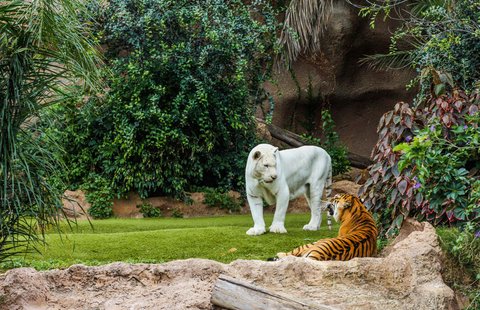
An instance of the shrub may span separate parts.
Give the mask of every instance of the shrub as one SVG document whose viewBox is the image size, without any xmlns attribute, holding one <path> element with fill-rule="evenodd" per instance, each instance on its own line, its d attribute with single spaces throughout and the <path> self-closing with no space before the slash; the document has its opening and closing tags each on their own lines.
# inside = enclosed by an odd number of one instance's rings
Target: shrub
<svg viewBox="0 0 480 310">
<path fill-rule="evenodd" d="M 144 203 L 142 204 L 143 205 L 137 206 L 142 214 L 143 214 L 144 218 L 157 218 L 162 216 L 161 210 L 160 209 L 155 207 L 149 203 Z"/>
<path fill-rule="evenodd" d="M 446 283 L 450 286 L 457 292 L 461 292 L 469 297 L 470 304 L 464 309 L 479 309 L 480 305 L 480 256 L 477 254 L 480 253 L 480 231 L 475 233 L 472 225 L 466 225 L 465 229 L 461 231 L 454 228 L 445 229 L 441 228 L 437 230 L 442 248 L 447 253 L 445 263 L 446 269 L 443 275 Z"/>
<path fill-rule="evenodd" d="M 221 209 L 225 209 L 235 212 L 241 210 L 242 204 L 233 197 L 227 192 L 222 191 L 217 189 L 209 188 L 204 189 L 204 203 L 210 207 L 216 207 Z"/>
<path fill-rule="evenodd" d="M 92 13 L 99 24 L 97 35 L 99 40 L 106 48 L 106 60 L 113 74 L 106 77 L 110 89 L 104 97 L 92 97 L 83 104 L 73 104 L 66 109 L 65 119 L 58 123 L 61 139 L 70 149 L 66 159 L 76 168 L 70 175 L 71 181 L 81 187 L 97 184 L 99 189 L 89 188 L 92 198 L 108 191 L 114 196 L 121 196 L 130 191 L 137 191 L 143 198 L 153 193 L 179 196 L 191 186 L 210 186 L 226 188 L 241 188 L 243 183 L 243 171 L 248 152 L 255 143 L 254 124 L 254 108 L 257 100 L 262 97 L 261 83 L 268 77 L 275 35 L 275 21 L 267 5 L 246 5 L 238 0 L 177 1 L 155 0 L 112 0 L 107 7 L 92 4 Z"/>
<path fill-rule="evenodd" d="M 431 85 L 431 79 L 424 79 L 423 71 L 433 69 L 450 75 L 452 84 L 456 85 L 468 92 L 474 89 L 476 84 L 480 79 L 480 27 L 480 0 L 440 1 L 414 1 L 409 6 L 397 7 L 403 5 L 405 1 L 386 1 L 381 0 L 372 2 L 367 6 L 362 8 L 360 13 L 364 16 L 370 15 L 372 19 L 371 25 L 374 26 L 374 20 L 381 11 L 388 16 L 393 11 L 398 12 L 408 8 L 409 12 L 400 14 L 399 19 L 404 24 L 397 29 L 391 39 L 390 49 L 388 55 L 373 55 L 366 58 L 369 63 L 378 66 L 386 66 L 392 68 L 409 66 L 415 68 L 419 74 L 415 80 L 422 82 L 419 97 L 423 99 L 429 93 Z"/>
<path fill-rule="evenodd" d="M 455 91 L 451 94 L 431 98 L 425 108 L 412 108 L 407 104 L 397 104 L 394 111 L 387 112 L 381 119 L 379 126 L 379 140 L 372 153 L 375 163 L 369 170 L 370 177 L 359 192 L 365 196 L 367 205 L 378 213 L 384 232 L 389 229 L 393 231 L 400 226 L 405 217 L 410 216 L 428 220 L 434 224 L 447 223 L 470 223 L 478 228 L 480 220 L 480 180 L 479 165 L 480 130 L 478 126 L 480 119 L 479 107 L 480 98 L 477 92 L 469 96 L 459 91 Z"/>
<path fill-rule="evenodd" d="M 348 151 L 346 147 L 341 144 L 338 134 L 335 130 L 335 124 L 329 110 L 325 109 L 322 112 L 322 125 L 323 139 L 314 137 L 312 135 L 306 134 L 301 135 L 305 142 L 314 145 L 320 146 L 326 150 L 331 157 L 332 161 L 332 165 L 333 175 L 341 174 L 349 170 L 350 166 L 350 163 L 348 159 Z"/>
<path fill-rule="evenodd" d="M 183 218 L 184 216 L 184 215 L 180 210 L 176 209 L 174 209 L 172 213 L 172 217 L 175 218 Z"/>
</svg>

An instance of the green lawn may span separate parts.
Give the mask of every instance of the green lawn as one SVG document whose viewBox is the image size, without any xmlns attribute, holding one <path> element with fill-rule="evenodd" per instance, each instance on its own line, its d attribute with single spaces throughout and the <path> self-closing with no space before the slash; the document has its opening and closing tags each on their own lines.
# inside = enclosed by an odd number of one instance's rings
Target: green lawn
<svg viewBox="0 0 480 310">
<path fill-rule="evenodd" d="M 314 232 L 303 231 L 301 227 L 309 221 L 310 214 L 287 214 L 286 221 L 287 234 L 275 234 L 269 233 L 254 237 L 246 235 L 246 231 L 253 223 L 250 215 L 234 215 L 230 216 L 181 219 L 173 218 L 147 219 L 113 219 L 92 221 L 93 229 L 87 221 L 81 221 L 71 230 L 64 224 L 64 233 L 61 237 L 54 231 L 47 232 L 46 239 L 48 245 L 40 248 L 40 253 L 33 253 L 21 258 L 14 258 L 12 262 L 5 262 L 0 268 L 6 269 L 14 267 L 31 266 L 40 269 L 64 267 L 77 263 L 92 265 L 104 264 L 116 261 L 159 263 L 177 259 L 196 258 L 212 259 L 222 262 L 230 262 L 236 259 L 257 259 L 264 260 L 269 257 L 273 257 L 277 252 L 290 250 L 297 246 L 323 238 L 337 236 L 338 225 L 334 225 L 330 232 L 326 225 L 326 215 L 321 230 Z M 265 214 L 267 226 L 271 223 L 272 214 Z"/>
</svg>

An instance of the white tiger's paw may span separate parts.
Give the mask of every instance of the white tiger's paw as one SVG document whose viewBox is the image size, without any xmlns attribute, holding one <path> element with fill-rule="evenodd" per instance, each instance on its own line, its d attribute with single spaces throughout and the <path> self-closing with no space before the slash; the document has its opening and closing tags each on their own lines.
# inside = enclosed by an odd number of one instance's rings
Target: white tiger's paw
<svg viewBox="0 0 480 310">
<path fill-rule="evenodd" d="M 306 224 L 305 226 L 304 224 L 303 230 L 310 231 L 315 231 L 319 230 L 319 225 Z"/>
<path fill-rule="evenodd" d="M 279 259 L 283 258 L 287 256 L 287 253 L 283 252 L 280 252 L 276 254 L 276 257 Z"/>
<path fill-rule="evenodd" d="M 287 233 L 287 231 L 284 226 L 285 225 L 278 223 L 276 223 L 271 225 L 269 231 L 273 233 Z"/>
<path fill-rule="evenodd" d="M 248 230 L 247 230 L 246 234 L 252 236 L 264 234 L 266 231 L 265 227 L 253 227 Z"/>
</svg>

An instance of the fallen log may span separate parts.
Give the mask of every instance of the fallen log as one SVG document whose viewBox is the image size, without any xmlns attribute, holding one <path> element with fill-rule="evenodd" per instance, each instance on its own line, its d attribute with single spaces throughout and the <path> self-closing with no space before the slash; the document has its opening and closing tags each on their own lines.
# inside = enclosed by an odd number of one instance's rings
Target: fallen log
<svg viewBox="0 0 480 310">
<path fill-rule="evenodd" d="M 305 140 L 301 136 L 290 131 L 284 129 L 272 124 L 265 123 L 265 121 L 261 119 L 257 118 L 256 121 L 265 125 L 269 132 L 272 137 L 286 144 L 291 147 L 299 147 L 307 144 Z M 371 165 L 374 162 L 369 158 L 349 151 L 347 157 L 350 162 L 352 167 L 364 169 Z"/>
<path fill-rule="evenodd" d="M 271 309 L 302 310 L 310 309 L 325 310 L 332 310 L 336 309 L 329 306 L 314 304 L 307 302 L 297 300 L 290 296 L 282 295 L 254 285 L 244 281 L 223 275 L 220 275 L 213 289 L 211 299 L 211 303 L 216 306 L 226 309 L 236 309 L 240 310 L 247 309 L 263 309 L 267 310 Z"/>
</svg>

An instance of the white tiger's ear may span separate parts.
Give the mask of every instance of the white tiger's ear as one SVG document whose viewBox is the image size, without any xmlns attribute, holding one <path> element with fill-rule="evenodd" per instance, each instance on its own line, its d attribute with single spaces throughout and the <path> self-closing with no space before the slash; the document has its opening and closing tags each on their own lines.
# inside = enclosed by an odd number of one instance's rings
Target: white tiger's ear
<svg viewBox="0 0 480 310">
<path fill-rule="evenodd" d="M 273 154 L 274 152 L 274 154 L 278 152 L 279 148 L 277 146 L 274 150 Z"/>
<path fill-rule="evenodd" d="M 262 155 L 260 151 L 256 151 L 253 155 L 253 157 L 252 155 L 253 160 L 258 160 Z"/>
</svg>

